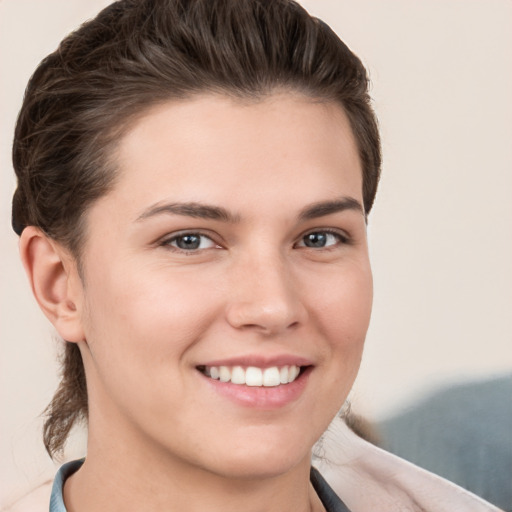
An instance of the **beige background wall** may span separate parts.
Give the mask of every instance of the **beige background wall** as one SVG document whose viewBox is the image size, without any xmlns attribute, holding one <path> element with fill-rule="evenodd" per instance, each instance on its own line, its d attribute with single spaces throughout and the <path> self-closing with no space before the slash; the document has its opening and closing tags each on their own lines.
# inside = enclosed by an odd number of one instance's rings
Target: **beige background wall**
<svg viewBox="0 0 512 512">
<path fill-rule="evenodd" d="M 374 313 L 362 368 L 352 397 L 355 408 L 372 418 L 381 418 L 436 387 L 461 380 L 478 379 L 512 370 L 512 29 L 512 3 L 508 0 L 304 0 L 305 6 L 327 21 L 370 68 L 376 107 L 382 126 L 385 163 L 381 189 L 370 222 L 369 234 L 375 277 Z M 54 467 L 46 457 L 40 440 L 38 415 L 50 399 L 57 382 L 53 333 L 33 302 L 17 256 L 17 239 L 10 229 L 10 200 L 15 186 L 9 159 L 12 130 L 26 81 L 41 58 L 54 49 L 64 34 L 105 5 L 107 0 L 0 0 L 0 241 L 1 247 L 0 282 L 0 504 L 54 473 Z"/>
</svg>

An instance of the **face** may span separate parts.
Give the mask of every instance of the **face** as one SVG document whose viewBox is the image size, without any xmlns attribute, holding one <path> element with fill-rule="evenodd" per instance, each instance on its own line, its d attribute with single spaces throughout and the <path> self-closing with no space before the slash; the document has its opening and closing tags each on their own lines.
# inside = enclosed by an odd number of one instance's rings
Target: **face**
<svg viewBox="0 0 512 512">
<path fill-rule="evenodd" d="M 120 178 L 112 191 L 94 204 L 87 216 L 87 235 L 83 255 L 83 280 L 81 321 L 86 341 L 81 343 L 88 383 L 90 406 L 90 442 L 105 446 L 130 446 L 134 456 L 157 453 L 159 458 L 223 475 L 277 475 L 309 459 L 310 450 L 345 400 L 358 370 L 370 314 L 372 290 L 362 198 L 362 172 L 351 130 L 341 107 L 333 103 L 317 102 L 292 93 L 271 96 L 261 102 L 242 102 L 214 95 L 156 106 L 133 125 L 122 140 L 115 156 Z"/>
</svg>

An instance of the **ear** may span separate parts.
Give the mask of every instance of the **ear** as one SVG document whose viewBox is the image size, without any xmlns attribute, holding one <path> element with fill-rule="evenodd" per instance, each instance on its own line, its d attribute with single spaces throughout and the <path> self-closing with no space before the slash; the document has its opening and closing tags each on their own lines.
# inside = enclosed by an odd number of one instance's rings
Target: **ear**
<svg viewBox="0 0 512 512">
<path fill-rule="evenodd" d="M 83 288 L 75 260 L 61 245 L 48 237 L 39 229 L 33 226 L 29 226 L 24 229 L 20 238 L 20 255 L 34 295 L 41 309 L 54 326 L 63 339 L 70 342 L 79 342 L 85 339 L 82 321 Z"/>
</svg>

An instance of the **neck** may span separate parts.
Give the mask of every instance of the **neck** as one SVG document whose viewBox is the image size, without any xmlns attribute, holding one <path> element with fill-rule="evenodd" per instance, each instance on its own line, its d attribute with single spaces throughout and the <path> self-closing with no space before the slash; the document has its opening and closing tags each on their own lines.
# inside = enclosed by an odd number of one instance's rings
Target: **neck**
<svg viewBox="0 0 512 512">
<path fill-rule="evenodd" d="M 81 469 L 67 480 L 64 490 L 64 499 L 69 512 L 121 511 L 132 510 L 196 512 L 207 510 L 211 512 L 299 512 L 324 510 L 309 481 L 310 457 L 306 457 L 293 467 L 281 472 L 237 475 L 209 471 L 199 466 L 166 453 L 161 447 L 144 446 L 140 449 L 133 449 L 138 445 L 131 440 L 113 436 L 107 438 L 108 442 L 103 442 L 90 431 L 87 459 Z"/>
</svg>

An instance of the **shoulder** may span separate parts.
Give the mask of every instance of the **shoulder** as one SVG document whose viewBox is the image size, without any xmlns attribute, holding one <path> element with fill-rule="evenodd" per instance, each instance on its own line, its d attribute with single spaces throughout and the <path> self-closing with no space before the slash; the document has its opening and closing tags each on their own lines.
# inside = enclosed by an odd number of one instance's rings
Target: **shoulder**
<svg viewBox="0 0 512 512">
<path fill-rule="evenodd" d="M 50 499 L 52 488 L 52 481 L 50 480 L 45 482 L 9 506 L 0 510 L 3 512 L 47 512 L 49 507 Z"/>
<path fill-rule="evenodd" d="M 326 456 L 316 465 L 331 486 L 353 512 L 368 512 L 377 510 L 381 512 L 416 511 L 447 512 L 500 512 L 497 508 L 466 490 L 440 477 L 418 467 L 367 442 L 358 437 L 344 425 L 340 424 L 325 440 L 322 447 Z"/>
</svg>

